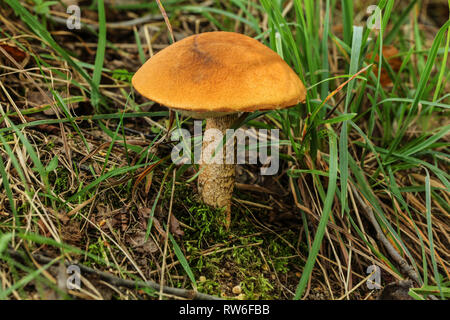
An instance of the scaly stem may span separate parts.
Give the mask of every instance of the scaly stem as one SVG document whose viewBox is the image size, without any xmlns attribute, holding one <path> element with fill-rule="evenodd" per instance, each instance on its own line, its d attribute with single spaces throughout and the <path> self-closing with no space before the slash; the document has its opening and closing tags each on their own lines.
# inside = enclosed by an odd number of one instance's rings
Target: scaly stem
<svg viewBox="0 0 450 320">
<path fill-rule="evenodd" d="M 232 114 L 220 117 L 206 119 L 206 128 L 202 146 L 202 160 L 200 166 L 200 173 L 198 179 L 198 184 L 200 195 L 205 203 L 215 208 L 225 208 L 226 212 L 226 223 L 227 229 L 231 222 L 231 200 L 235 182 L 235 164 L 233 158 L 233 163 L 226 163 L 226 148 L 218 149 L 217 147 L 222 143 L 221 136 L 224 137 L 226 132 L 237 118 L 237 114 Z M 218 157 L 210 157 L 222 149 L 222 159 L 218 158 L 221 154 L 217 153 Z"/>
</svg>

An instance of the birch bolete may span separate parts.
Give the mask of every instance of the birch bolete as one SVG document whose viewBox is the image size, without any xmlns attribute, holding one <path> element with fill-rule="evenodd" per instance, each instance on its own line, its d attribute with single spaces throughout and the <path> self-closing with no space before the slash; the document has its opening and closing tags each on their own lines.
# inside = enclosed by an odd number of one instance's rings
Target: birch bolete
<svg viewBox="0 0 450 320">
<path fill-rule="evenodd" d="M 206 119 L 206 129 L 217 129 L 224 135 L 227 129 L 231 127 L 240 112 L 281 109 L 296 105 L 305 100 L 306 90 L 302 82 L 297 75 L 279 55 L 253 38 L 233 32 L 207 32 L 201 34 L 190 36 L 167 47 L 150 58 L 136 73 L 132 79 L 132 83 L 136 90 L 144 96 L 160 104 L 194 118 Z M 231 199 L 235 181 L 235 163 L 207 163 L 202 156 L 198 181 L 199 191 L 204 202 L 215 208 L 226 208 L 228 225 L 230 221 L 231 207 Z M 212 141 L 204 138 L 201 151 L 205 151 Z"/>
</svg>

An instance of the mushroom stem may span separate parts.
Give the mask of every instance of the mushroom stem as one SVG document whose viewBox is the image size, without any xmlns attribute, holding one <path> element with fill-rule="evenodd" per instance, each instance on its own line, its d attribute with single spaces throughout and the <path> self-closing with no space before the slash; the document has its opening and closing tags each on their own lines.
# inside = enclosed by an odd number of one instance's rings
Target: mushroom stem
<svg viewBox="0 0 450 320">
<path fill-rule="evenodd" d="M 210 118 L 206 119 L 206 125 L 205 134 L 203 138 L 202 151 L 202 159 L 200 165 L 200 173 L 198 179 L 198 183 L 199 191 L 204 202 L 214 208 L 225 208 L 226 216 L 226 227 L 228 228 L 231 222 L 231 202 L 232 194 L 235 182 L 235 164 L 233 159 L 232 163 L 227 163 L 226 158 L 226 148 L 217 149 L 217 147 L 222 144 L 221 136 L 225 137 L 227 128 L 229 129 L 238 116 L 237 113 L 220 117 Z M 216 153 L 222 150 L 222 160 L 219 153 L 216 157 L 210 157 Z M 231 142 L 227 142 L 227 147 Z M 221 135 L 217 135 L 220 131 Z"/>
</svg>

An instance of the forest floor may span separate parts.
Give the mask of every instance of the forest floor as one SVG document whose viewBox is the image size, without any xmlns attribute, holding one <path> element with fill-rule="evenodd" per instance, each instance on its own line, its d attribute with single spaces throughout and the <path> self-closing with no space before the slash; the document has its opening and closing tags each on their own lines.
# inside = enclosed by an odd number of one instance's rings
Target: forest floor
<svg viewBox="0 0 450 320">
<path fill-rule="evenodd" d="M 369 15 L 362 3 L 343 8 L 340 1 L 162 1 L 176 41 L 199 32 L 225 30 L 251 35 L 280 53 L 308 86 L 308 102 L 288 110 L 271 112 L 245 121 L 244 127 L 281 129 L 280 170 L 276 176 L 261 176 L 260 165 L 238 165 L 230 228 L 224 228 L 224 213 L 204 205 L 197 194 L 196 165 L 174 166 L 169 157 L 174 144 L 167 137 L 177 126 L 192 130 L 193 119 L 177 115 L 174 121 L 167 108 L 145 99 L 132 88 L 131 77 L 148 58 L 171 43 L 171 34 L 156 1 L 84 1 L 6 0 L 0 2 L 0 299 L 146 299 L 192 297 L 193 292 L 229 299 L 371 299 L 384 298 L 405 299 L 448 298 L 450 294 L 450 205 L 449 162 L 450 122 L 449 3 L 443 1 L 381 1 L 383 34 L 365 27 Z M 81 29 L 68 29 L 66 8 L 73 3 L 81 8 Z M 65 272 L 64 265 L 83 264 L 80 289 L 66 287 L 73 274 Z M 379 289 L 366 284 L 373 270 L 379 274 Z M 353 78 L 349 78 L 373 62 L 374 66 Z M 378 69 L 380 47 L 384 55 L 382 68 Z"/>
</svg>

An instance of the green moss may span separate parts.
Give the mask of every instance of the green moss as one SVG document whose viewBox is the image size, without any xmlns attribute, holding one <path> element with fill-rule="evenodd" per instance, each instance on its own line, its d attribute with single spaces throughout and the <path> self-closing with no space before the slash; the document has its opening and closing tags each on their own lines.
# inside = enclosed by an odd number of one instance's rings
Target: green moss
<svg viewBox="0 0 450 320">
<path fill-rule="evenodd" d="M 207 279 L 197 283 L 199 291 L 210 294 L 232 298 L 236 299 L 237 295 L 232 293 L 232 288 L 239 284 L 246 299 L 280 299 L 281 290 L 275 281 L 274 271 L 278 274 L 287 274 L 292 269 L 291 264 L 303 265 L 299 258 L 291 258 L 296 255 L 295 251 L 276 235 L 269 232 L 261 234 L 251 217 L 265 214 L 259 209 L 249 212 L 232 211 L 232 223 L 228 231 L 225 227 L 225 215 L 223 210 L 216 210 L 205 205 L 200 201 L 195 189 L 189 184 L 177 184 L 174 193 L 173 212 L 176 218 L 193 229 L 184 228 L 183 240 L 179 242 L 196 279 L 203 276 Z M 169 205 L 171 193 L 171 182 L 165 186 L 161 200 L 167 209 Z M 279 235 L 294 245 L 298 239 L 293 231 L 288 230 Z M 184 270 L 178 266 L 179 273 L 184 275 Z"/>
<path fill-rule="evenodd" d="M 66 192 L 70 187 L 70 173 L 66 168 L 62 167 L 57 167 L 54 171 L 50 172 L 49 171 L 48 177 L 50 185 L 53 186 L 53 191 L 57 194 L 61 194 L 59 193 Z"/>
<path fill-rule="evenodd" d="M 92 255 L 99 257 L 99 260 L 107 260 L 106 258 L 107 254 L 103 240 L 100 236 L 96 242 L 91 243 L 88 248 L 87 252 L 91 254 Z M 85 263 L 89 266 L 93 263 L 102 265 L 106 266 L 107 265 L 96 260 L 95 262 L 88 259 Z"/>
<path fill-rule="evenodd" d="M 270 281 L 261 274 L 248 278 L 240 284 L 241 288 L 247 299 L 253 300 L 260 299 L 277 299 L 279 296 L 274 296 L 272 292 L 274 288 Z"/>
<path fill-rule="evenodd" d="M 219 283 L 215 280 L 211 279 L 208 279 L 204 281 L 198 283 L 198 291 L 204 293 L 214 295 L 219 295 L 220 291 L 220 287 Z"/>
</svg>

